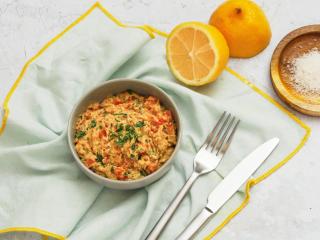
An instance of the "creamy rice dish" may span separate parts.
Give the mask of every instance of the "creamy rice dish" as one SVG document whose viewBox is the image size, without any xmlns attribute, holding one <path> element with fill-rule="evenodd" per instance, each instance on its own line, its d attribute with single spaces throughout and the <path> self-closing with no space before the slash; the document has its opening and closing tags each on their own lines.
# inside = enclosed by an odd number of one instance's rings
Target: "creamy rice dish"
<svg viewBox="0 0 320 240">
<path fill-rule="evenodd" d="M 90 105 L 84 113 L 80 114 L 76 121 L 74 142 L 77 153 L 84 165 L 94 172 L 107 178 L 121 180 L 132 180 L 141 178 L 154 172 L 162 166 L 170 157 L 174 150 L 177 141 L 176 126 L 171 111 L 164 108 L 156 97 L 152 96 L 143 96 L 129 90 L 113 96 L 108 97 L 101 102 L 97 102 Z"/>
</svg>

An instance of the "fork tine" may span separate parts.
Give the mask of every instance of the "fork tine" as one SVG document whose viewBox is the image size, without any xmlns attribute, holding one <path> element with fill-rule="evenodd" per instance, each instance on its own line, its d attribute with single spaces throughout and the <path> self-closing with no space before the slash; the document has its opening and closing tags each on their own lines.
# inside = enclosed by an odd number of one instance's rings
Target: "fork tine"
<svg viewBox="0 0 320 240">
<path fill-rule="evenodd" d="M 226 115 L 226 111 L 223 112 L 223 113 L 216 124 L 213 128 L 209 135 L 208 135 L 206 139 L 201 147 L 205 146 L 206 148 L 209 145 L 215 133 L 221 122 L 225 116 Z"/>
<path fill-rule="evenodd" d="M 229 131 L 235 120 L 236 119 L 234 115 L 231 120 L 226 127 L 227 127 L 227 128 L 223 134 L 223 136 L 221 137 L 216 145 L 217 146 L 215 148 L 217 155 L 220 150 L 229 132 Z"/>
<path fill-rule="evenodd" d="M 218 140 L 221 136 L 221 135 L 223 132 L 223 131 L 231 116 L 230 112 L 227 116 L 227 117 L 222 124 L 222 125 L 218 132 L 214 138 L 211 144 L 211 151 L 213 151 L 214 147 L 215 147 Z"/>
<path fill-rule="evenodd" d="M 219 153 L 222 157 L 224 155 L 228 148 L 230 144 L 234 134 L 240 122 L 240 120 L 238 119 L 232 129 L 230 134 L 224 143 L 219 150 L 218 149 L 217 156 Z"/>
</svg>

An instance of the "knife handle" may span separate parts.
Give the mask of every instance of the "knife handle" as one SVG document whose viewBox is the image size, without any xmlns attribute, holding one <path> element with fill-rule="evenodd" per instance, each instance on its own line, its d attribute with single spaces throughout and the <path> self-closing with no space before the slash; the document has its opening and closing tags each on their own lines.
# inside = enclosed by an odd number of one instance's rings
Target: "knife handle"
<svg viewBox="0 0 320 240">
<path fill-rule="evenodd" d="M 214 213 L 207 208 L 204 208 L 188 225 L 184 230 L 184 231 L 180 233 L 180 235 L 175 239 L 178 240 L 188 240 L 192 238 L 195 234 L 201 227 L 210 217 L 214 215 Z"/>
</svg>

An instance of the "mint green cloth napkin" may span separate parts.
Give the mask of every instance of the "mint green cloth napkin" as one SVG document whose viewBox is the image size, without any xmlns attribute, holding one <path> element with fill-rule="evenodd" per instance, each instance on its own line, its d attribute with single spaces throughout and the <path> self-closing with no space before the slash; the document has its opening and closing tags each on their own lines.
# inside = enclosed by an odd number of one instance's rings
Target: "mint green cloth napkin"
<svg viewBox="0 0 320 240">
<path fill-rule="evenodd" d="M 71 240 L 85 240 L 124 239 L 137 240 L 145 237 L 191 173 L 195 153 L 223 111 L 227 110 L 239 117 L 242 121 L 229 150 L 217 170 L 200 178 L 194 185 L 163 233 L 160 239 L 173 239 L 204 206 L 208 195 L 242 158 L 260 144 L 272 137 L 278 136 L 281 141 L 279 147 L 254 175 L 259 176 L 282 160 L 298 146 L 306 132 L 299 124 L 229 72 L 225 71 L 214 84 L 194 90 L 189 89 L 176 82 L 168 69 L 165 58 L 165 37 L 157 36 L 153 39 L 144 31 L 140 29 L 119 27 L 97 7 L 92 12 L 55 42 L 29 66 L 9 104 L 11 112 L 4 132 L 0 139 L 0 229 L 11 227 L 36 227 L 64 236 Z M 181 148 L 175 158 L 173 167 L 162 179 L 142 189 L 133 191 L 120 191 L 104 188 L 87 178 L 76 165 L 68 148 L 66 135 L 67 121 L 71 110 L 79 98 L 92 87 L 111 78 L 135 78 L 155 84 L 168 93 L 176 103 L 181 113 L 183 133 Z M 224 206 L 196 237 L 201 239 L 209 234 L 232 212 L 241 204 L 245 196 L 243 187 Z"/>
</svg>

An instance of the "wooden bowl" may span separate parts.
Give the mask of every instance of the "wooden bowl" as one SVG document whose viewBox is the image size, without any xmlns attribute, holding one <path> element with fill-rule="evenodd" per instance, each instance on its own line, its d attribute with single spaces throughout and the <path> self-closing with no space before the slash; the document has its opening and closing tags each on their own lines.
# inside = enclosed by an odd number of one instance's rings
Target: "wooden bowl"
<svg viewBox="0 0 320 240">
<path fill-rule="evenodd" d="M 273 87 L 281 99 L 293 108 L 302 113 L 313 116 L 320 116 L 320 92 L 302 92 L 295 89 L 292 84 L 292 69 L 290 72 L 290 63 L 294 59 L 300 56 L 314 48 L 318 48 L 320 52 L 320 25 L 309 25 L 297 29 L 291 32 L 280 41 L 273 54 L 270 66 L 270 71 Z"/>
</svg>

